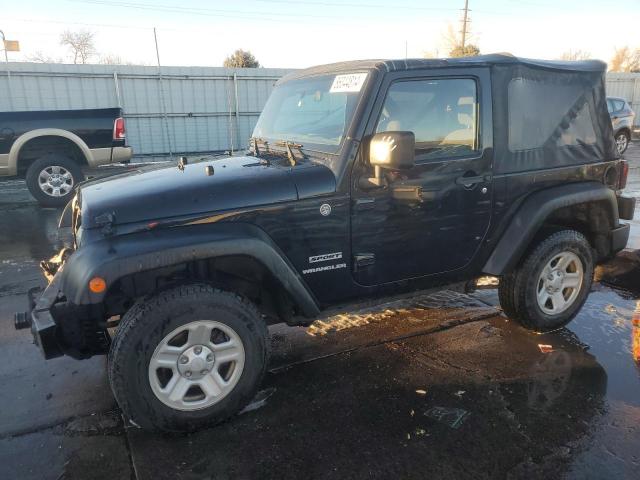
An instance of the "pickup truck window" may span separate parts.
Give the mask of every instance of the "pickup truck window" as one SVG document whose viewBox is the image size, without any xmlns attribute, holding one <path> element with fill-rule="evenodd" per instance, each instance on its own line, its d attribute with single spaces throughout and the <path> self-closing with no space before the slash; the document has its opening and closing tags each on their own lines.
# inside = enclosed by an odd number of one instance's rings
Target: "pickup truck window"
<svg viewBox="0 0 640 480">
<path fill-rule="evenodd" d="M 477 150 L 477 91 L 476 82 L 472 79 L 426 79 L 424 80 L 400 81 L 390 85 L 381 114 L 377 124 L 376 132 L 395 131 L 412 131 L 416 139 L 416 159 L 430 159 L 466 155 Z"/>
<path fill-rule="evenodd" d="M 254 137 L 272 140 L 285 140 L 303 144 L 305 148 L 309 148 L 329 153 L 336 153 L 350 123 L 362 88 L 362 84 L 351 85 L 336 87 L 336 75 L 321 76 L 288 81 L 276 87 L 265 106 L 253 133 Z M 364 75 L 362 83 L 367 74 L 354 74 L 354 76 Z"/>
</svg>

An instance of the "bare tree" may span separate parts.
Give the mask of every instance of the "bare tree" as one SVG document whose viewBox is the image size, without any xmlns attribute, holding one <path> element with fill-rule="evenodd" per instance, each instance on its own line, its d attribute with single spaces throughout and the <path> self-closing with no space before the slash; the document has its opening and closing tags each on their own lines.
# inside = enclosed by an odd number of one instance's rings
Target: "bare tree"
<svg viewBox="0 0 640 480">
<path fill-rule="evenodd" d="M 563 52 L 559 58 L 559 60 L 570 61 L 574 61 L 585 60 L 593 58 L 590 52 L 579 49 L 574 50 L 570 49 L 570 50 Z"/>
<path fill-rule="evenodd" d="M 461 45 L 454 47 L 449 53 L 449 57 L 463 57 L 476 56 L 480 55 L 480 50 L 476 45 L 470 44 L 466 44 L 464 47 Z"/>
<path fill-rule="evenodd" d="M 135 63 L 128 60 L 123 59 L 120 55 L 109 53 L 111 54 L 106 54 L 100 55 L 98 62 L 105 65 L 134 65 Z"/>
<path fill-rule="evenodd" d="M 39 50 L 30 55 L 26 56 L 26 60 L 29 62 L 40 63 L 62 63 L 62 58 L 56 58 L 52 57 L 40 50 Z"/>
<path fill-rule="evenodd" d="M 610 62 L 609 66 L 609 70 L 613 72 L 640 72 L 640 48 L 632 49 L 625 45 L 624 47 L 615 49 L 615 53 Z"/>
<path fill-rule="evenodd" d="M 94 42 L 94 33 L 88 30 L 84 30 L 73 32 L 69 30 L 65 30 L 60 37 L 60 44 L 69 48 L 73 57 L 73 64 L 85 64 L 96 52 Z"/>
<path fill-rule="evenodd" d="M 480 50 L 478 46 L 467 41 L 463 47 L 461 38 L 458 32 L 455 31 L 453 26 L 449 23 L 447 30 L 443 35 L 443 42 L 450 57 L 459 57 L 476 56 L 480 54 Z"/>
<path fill-rule="evenodd" d="M 260 67 L 260 64 L 251 52 L 238 49 L 231 55 L 227 57 L 224 61 L 224 67 L 231 68 L 256 68 Z"/>
</svg>

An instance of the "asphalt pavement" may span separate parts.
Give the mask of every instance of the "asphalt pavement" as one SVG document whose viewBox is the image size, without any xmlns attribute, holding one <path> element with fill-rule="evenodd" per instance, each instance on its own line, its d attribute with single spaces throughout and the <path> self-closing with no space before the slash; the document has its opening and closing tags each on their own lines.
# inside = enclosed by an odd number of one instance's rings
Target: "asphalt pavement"
<svg viewBox="0 0 640 480">
<path fill-rule="evenodd" d="M 566 330 L 539 336 L 519 327 L 500 313 L 494 281 L 486 279 L 482 288 L 468 295 L 449 291 L 400 298 L 390 302 L 320 319 L 309 328 L 271 327 L 273 357 L 261 393 L 245 411 L 222 425 L 187 435 L 149 434 L 123 422 L 106 380 L 104 356 L 80 362 L 65 357 L 44 362 L 26 330 L 13 330 L 13 312 L 26 309 L 26 290 L 43 283 L 37 262 L 50 256 L 70 239 L 56 228 L 60 210 L 39 208 L 30 198 L 21 181 L 1 181 L 0 186 L 0 386 L 0 478 L 40 479 L 275 478 L 637 478 L 640 470 L 640 226 L 640 215 L 633 222 L 629 249 L 597 270 L 596 283 L 585 307 Z M 640 197 L 640 146 L 633 144 L 626 156 L 632 168 L 627 192 Z"/>
</svg>

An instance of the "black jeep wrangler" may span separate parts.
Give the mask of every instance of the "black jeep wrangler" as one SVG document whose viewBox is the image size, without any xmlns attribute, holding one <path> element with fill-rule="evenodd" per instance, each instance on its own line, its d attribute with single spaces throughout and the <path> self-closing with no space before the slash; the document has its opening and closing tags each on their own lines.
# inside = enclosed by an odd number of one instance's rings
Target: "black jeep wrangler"
<svg viewBox="0 0 640 480">
<path fill-rule="evenodd" d="M 61 219 L 73 228 L 75 245 L 42 265 L 51 283 L 36 299 L 32 292 L 31 311 L 16 317 L 16 327 L 30 327 L 46 359 L 65 354 L 80 359 L 106 353 L 112 390 L 126 416 L 141 427 L 178 431 L 218 422 L 237 412 L 253 398 L 261 382 L 269 359 L 268 324 L 307 325 L 326 308 L 347 308 L 354 302 L 469 280 L 487 274 L 500 277 L 499 296 L 505 314 L 530 329 L 545 331 L 561 328 L 577 314 L 589 293 L 595 264 L 626 247 L 630 227 L 618 218 L 632 219 L 635 200 L 619 196 L 626 183 L 627 163 L 618 159 L 603 86 L 606 64 L 596 61 L 562 63 L 519 59 L 505 54 L 448 60 L 356 61 L 312 68 L 288 75 L 277 84 L 257 124 L 246 156 L 222 157 L 82 184 Z"/>
</svg>

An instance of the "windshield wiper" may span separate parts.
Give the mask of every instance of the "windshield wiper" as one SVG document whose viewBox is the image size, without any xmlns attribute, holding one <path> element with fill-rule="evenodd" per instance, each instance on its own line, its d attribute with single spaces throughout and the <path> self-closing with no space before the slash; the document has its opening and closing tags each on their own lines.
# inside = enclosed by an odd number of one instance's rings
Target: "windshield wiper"
<svg viewBox="0 0 640 480">
<path fill-rule="evenodd" d="M 302 156 L 303 161 L 306 157 L 303 151 L 302 152 L 303 145 L 293 142 L 285 140 L 275 141 L 275 146 L 284 146 L 286 149 L 288 158 L 291 166 L 295 166 L 297 164 L 297 160 L 293 152 L 292 147 L 298 150 Z"/>
<path fill-rule="evenodd" d="M 259 157 L 260 155 L 260 151 L 258 145 L 260 143 L 264 145 L 267 149 L 268 151 L 268 142 L 265 140 L 261 138 L 257 137 L 250 137 L 249 141 L 250 145 L 253 149 L 253 152 L 254 156 Z"/>
</svg>

